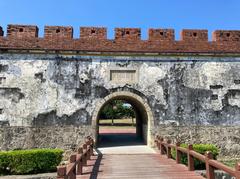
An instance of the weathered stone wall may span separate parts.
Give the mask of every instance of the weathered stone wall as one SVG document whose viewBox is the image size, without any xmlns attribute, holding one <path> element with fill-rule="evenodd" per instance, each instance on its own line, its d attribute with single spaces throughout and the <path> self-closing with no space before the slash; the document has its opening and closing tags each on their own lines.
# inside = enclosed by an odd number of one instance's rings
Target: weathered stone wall
<svg viewBox="0 0 240 179">
<path fill-rule="evenodd" d="M 130 57 L 118 56 L 86 56 L 74 55 L 74 56 L 38 54 L 14 54 L 6 53 L 0 55 L 0 119 L 3 126 L 16 126 L 27 127 L 20 130 L 24 130 L 26 134 L 38 128 L 54 130 L 51 126 L 55 127 L 59 130 L 63 126 L 62 131 L 63 135 L 69 136 L 73 135 L 64 133 L 65 127 L 73 125 L 81 130 L 81 137 L 95 132 L 86 130 L 85 127 L 90 129 L 92 124 L 92 117 L 95 106 L 101 99 L 115 91 L 129 91 L 138 95 L 147 100 L 150 107 L 153 113 L 154 121 L 154 125 L 150 128 L 153 136 L 163 129 L 157 126 L 171 124 L 183 126 L 197 126 L 203 129 L 207 129 L 207 126 L 215 126 L 214 131 L 218 131 L 225 130 L 226 126 L 233 126 L 237 131 L 240 124 L 240 58 L 228 56 L 224 57 L 205 56 L 168 56 L 146 57 L 135 56 Z M 222 139 L 220 135 L 214 137 L 210 134 L 200 135 L 205 130 L 199 131 L 199 138 L 192 136 L 193 140 L 210 141 L 212 136 L 215 143 L 223 145 L 227 141 Z M 2 135 L 1 142 L 2 149 L 8 149 L 15 146 L 15 139 L 9 139 L 10 143 L 6 143 L 8 135 L 4 135 L 9 128 L 3 127 L 1 130 Z M 16 138 L 26 138 L 24 135 L 17 136 L 19 132 L 13 128 L 12 135 Z M 123 79 L 118 82 L 113 80 L 116 76 L 110 75 L 120 72 L 123 76 L 119 74 L 118 78 Z M 22 144 L 16 144 L 16 146 L 35 146 L 29 141 Z M 234 138 L 236 130 L 228 131 L 229 138 Z M 124 82 L 125 78 L 129 72 L 131 79 Z M 237 144 L 238 141 L 234 139 L 231 144 Z M 51 132 L 50 136 L 59 135 Z"/>
<path fill-rule="evenodd" d="M 15 127 L 4 127 L 0 128 L 0 142 L 1 146 L 0 150 L 26 149 L 33 148 L 61 148 L 66 150 L 70 149 L 74 150 L 77 146 L 77 144 L 83 144 L 85 141 L 85 136 L 92 135 L 92 129 L 88 126 L 81 126 L 77 127 L 71 126 L 62 126 L 40 127 L 19 127 L 13 126 Z"/>
</svg>

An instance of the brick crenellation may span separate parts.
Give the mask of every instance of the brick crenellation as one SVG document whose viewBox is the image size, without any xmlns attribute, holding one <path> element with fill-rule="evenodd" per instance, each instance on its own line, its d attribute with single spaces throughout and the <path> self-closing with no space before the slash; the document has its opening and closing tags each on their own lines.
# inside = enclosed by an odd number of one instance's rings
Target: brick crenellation
<svg viewBox="0 0 240 179">
<path fill-rule="evenodd" d="M 188 52 L 201 53 L 240 53 L 240 30 L 217 30 L 213 32 L 212 39 L 213 40 L 209 41 L 208 30 L 188 29 L 181 30 L 180 40 L 175 40 L 175 33 L 173 29 L 149 29 L 148 34 L 148 40 L 141 40 L 141 28 L 115 28 L 115 39 L 107 39 L 107 29 L 103 27 L 80 27 L 80 38 L 73 38 L 73 28 L 70 26 L 45 26 L 44 31 L 44 37 L 39 39 L 38 34 L 39 30 L 37 26 L 27 25 L 8 25 L 6 36 L 4 34 L 2 27 L 0 27 L 0 49 L 19 49 L 42 50 L 66 50 L 112 52 L 160 52 L 169 53 L 173 52 L 182 53 Z"/>
</svg>

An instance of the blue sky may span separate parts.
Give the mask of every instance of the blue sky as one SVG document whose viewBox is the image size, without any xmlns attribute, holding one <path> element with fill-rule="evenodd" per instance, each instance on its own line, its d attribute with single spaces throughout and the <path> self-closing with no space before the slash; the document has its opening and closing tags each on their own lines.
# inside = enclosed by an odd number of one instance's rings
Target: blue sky
<svg viewBox="0 0 240 179">
<path fill-rule="evenodd" d="M 113 39 L 113 31 L 114 27 L 138 27 L 142 28 L 142 38 L 147 39 L 147 28 L 151 27 L 156 28 L 175 28 L 177 38 L 179 38 L 179 33 L 182 28 L 192 28 L 209 29 L 210 32 L 215 29 L 240 29 L 240 0 L 0 0 L 0 24 L 4 29 L 5 32 L 7 24 L 28 24 L 37 25 L 40 29 L 40 36 L 43 36 L 43 29 L 44 25 L 69 25 L 74 27 L 74 37 L 79 37 L 79 26 L 101 26 L 108 27 L 108 37 Z"/>
</svg>

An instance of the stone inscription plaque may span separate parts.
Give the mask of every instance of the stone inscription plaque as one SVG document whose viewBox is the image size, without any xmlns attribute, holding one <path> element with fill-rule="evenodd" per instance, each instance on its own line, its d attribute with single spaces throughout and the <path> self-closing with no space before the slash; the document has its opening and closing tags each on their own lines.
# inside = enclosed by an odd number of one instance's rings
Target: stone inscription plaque
<svg viewBox="0 0 240 179">
<path fill-rule="evenodd" d="M 137 81 L 137 75 L 136 70 L 110 70 L 110 81 L 117 83 L 136 83 Z"/>
</svg>

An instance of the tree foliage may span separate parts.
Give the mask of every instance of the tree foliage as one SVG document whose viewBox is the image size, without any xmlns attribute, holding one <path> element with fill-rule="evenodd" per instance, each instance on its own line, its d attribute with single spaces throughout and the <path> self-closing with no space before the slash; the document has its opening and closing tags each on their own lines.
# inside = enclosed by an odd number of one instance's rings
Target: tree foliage
<svg viewBox="0 0 240 179">
<path fill-rule="evenodd" d="M 112 101 L 106 105 L 104 107 L 101 112 L 100 117 L 102 119 L 114 119 L 127 118 L 131 117 L 134 118 L 135 116 L 134 110 L 133 107 L 124 101 L 120 100 L 116 100 Z"/>
</svg>

